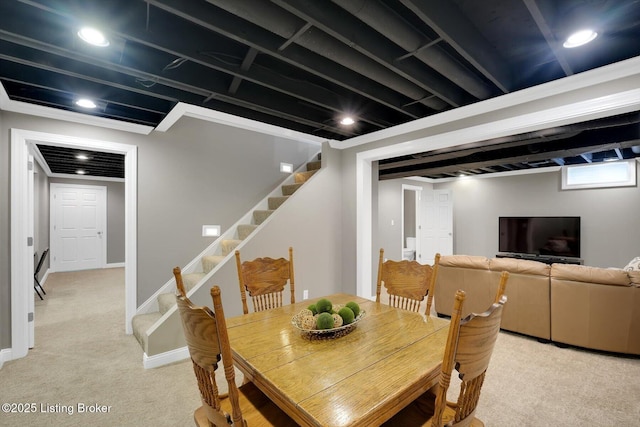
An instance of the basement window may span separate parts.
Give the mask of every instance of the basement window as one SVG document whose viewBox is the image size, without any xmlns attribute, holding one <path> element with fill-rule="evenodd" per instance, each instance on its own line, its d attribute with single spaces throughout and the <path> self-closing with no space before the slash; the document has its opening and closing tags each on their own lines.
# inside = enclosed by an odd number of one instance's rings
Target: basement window
<svg viewBox="0 0 640 427">
<path fill-rule="evenodd" d="M 562 190 L 567 190 L 591 188 L 617 187 L 636 186 L 636 161 L 632 159 L 631 160 L 611 162 L 605 162 L 586 165 L 578 165 L 564 166 L 562 169 Z"/>
</svg>

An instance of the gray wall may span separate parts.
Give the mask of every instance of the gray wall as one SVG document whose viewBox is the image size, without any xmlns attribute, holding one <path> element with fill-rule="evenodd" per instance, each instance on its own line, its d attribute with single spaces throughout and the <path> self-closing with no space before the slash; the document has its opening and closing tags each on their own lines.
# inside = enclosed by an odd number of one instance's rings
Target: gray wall
<svg viewBox="0 0 640 427">
<path fill-rule="evenodd" d="M 494 257 L 498 252 L 498 216 L 581 216 L 581 257 L 586 265 L 602 267 L 623 267 L 633 258 L 640 255 L 640 222 L 637 214 L 640 210 L 640 191 L 638 187 L 604 188 L 562 191 L 560 186 L 561 175 L 560 171 L 488 178 L 465 178 L 447 182 L 433 184 L 433 189 L 447 189 L 452 191 L 453 199 L 454 253 Z M 421 185 L 415 181 L 399 180 L 390 180 L 378 182 L 378 231 L 380 246 L 385 248 L 385 256 L 394 259 L 400 259 L 401 254 L 397 248 L 401 233 L 398 225 L 390 226 L 390 220 L 399 218 L 402 184 Z M 421 184 L 428 190 L 432 184 Z M 640 164 L 636 165 L 640 177 Z"/>
<path fill-rule="evenodd" d="M 183 118 L 166 133 L 154 132 L 149 135 L 141 135 L 13 113 L 0 111 L 0 280 L 0 348 L 11 347 L 10 254 L 10 173 L 10 128 L 17 128 L 138 146 L 138 254 L 137 305 L 141 304 L 171 277 L 172 268 L 177 265 L 184 265 L 211 243 L 211 239 L 201 237 L 201 225 L 206 224 L 220 224 L 224 231 L 269 192 L 285 177 L 279 170 L 280 162 L 292 163 L 296 169 L 320 149 L 319 145 L 300 143 L 286 139 L 188 118 Z"/>
<path fill-rule="evenodd" d="M 468 178 L 434 185 L 435 189 L 452 189 L 454 209 L 454 253 L 493 257 L 498 251 L 498 216 L 581 216 L 581 257 L 586 265 L 602 267 L 623 267 L 633 258 L 640 255 L 640 224 L 638 213 L 640 209 L 640 191 L 638 187 L 607 188 L 561 191 L 561 171 L 493 178 Z"/>
<path fill-rule="evenodd" d="M 107 264 L 116 264 L 125 262 L 125 187 L 124 182 L 95 180 L 74 179 L 50 177 L 49 182 L 54 183 L 81 185 L 101 186 L 106 187 L 107 199 L 107 252 L 106 260 Z M 49 200 L 47 200 L 47 209 L 40 214 L 47 218 L 47 225 L 50 216 L 49 207 Z"/>
</svg>

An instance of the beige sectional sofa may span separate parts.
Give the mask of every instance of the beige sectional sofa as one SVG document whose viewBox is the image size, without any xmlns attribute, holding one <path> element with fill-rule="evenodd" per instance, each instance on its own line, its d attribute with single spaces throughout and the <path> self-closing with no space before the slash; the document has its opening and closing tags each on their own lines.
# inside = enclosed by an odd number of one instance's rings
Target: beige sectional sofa
<svg viewBox="0 0 640 427">
<path fill-rule="evenodd" d="M 640 354 L 640 272 L 558 264 L 553 264 L 550 277 L 551 291 L 551 336 L 553 341 L 600 350 L 632 354 Z"/>
<path fill-rule="evenodd" d="M 640 272 L 565 264 L 547 264 L 531 260 L 460 255 L 441 256 L 434 296 L 434 303 L 437 314 L 450 316 L 455 291 L 462 288 L 467 294 L 463 315 L 473 312 L 483 312 L 493 301 L 502 271 L 508 271 L 510 275 L 506 290 L 508 300 L 503 312 L 502 329 L 560 343 L 600 350 L 640 355 Z"/>
</svg>

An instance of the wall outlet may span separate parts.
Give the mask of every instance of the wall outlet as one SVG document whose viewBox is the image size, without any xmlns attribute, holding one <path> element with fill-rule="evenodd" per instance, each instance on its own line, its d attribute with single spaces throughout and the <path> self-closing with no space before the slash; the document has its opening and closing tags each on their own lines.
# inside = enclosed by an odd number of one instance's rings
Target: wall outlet
<svg viewBox="0 0 640 427">
<path fill-rule="evenodd" d="M 304 290 L 303 293 L 303 300 L 305 300 L 309 298 L 309 292 L 308 290 Z"/>
</svg>

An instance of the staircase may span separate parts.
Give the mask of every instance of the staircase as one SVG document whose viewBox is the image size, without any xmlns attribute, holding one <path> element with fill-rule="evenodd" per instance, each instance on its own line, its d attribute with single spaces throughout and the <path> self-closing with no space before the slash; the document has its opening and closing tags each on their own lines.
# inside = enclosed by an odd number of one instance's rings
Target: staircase
<svg viewBox="0 0 640 427">
<path fill-rule="evenodd" d="M 285 184 L 280 187 L 282 195 L 267 197 L 266 209 L 254 209 L 249 216 L 245 216 L 251 222 L 238 224 L 234 229 L 224 233 L 229 238 L 222 238 L 219 243 L 219 248 L 213 250 L 213 254 L 199 255 L 199 260 L 191 263 L 199 267 L 192 268 L 184 267 L 182 276 L 187 294 L 201 283 L 207 274 L 222 263 L 232 258 L 235 249 L 242 241 L 246 239 L 296 191 L 321 168 L 320 155 L 318 159 L 306 163 L 306 171 L 294 172 L 293 183 Z M 132 319 L 133 334 L 147 354 L 148 336 L 147 331 L 162 319 L 163 315 L 176 305 L 176 297 L 175 280 L 170 280 L 153 296 L 139 308 L 138 313 Z M 197 269 L 201 271 L 188 271 Z"/>
</svg>

